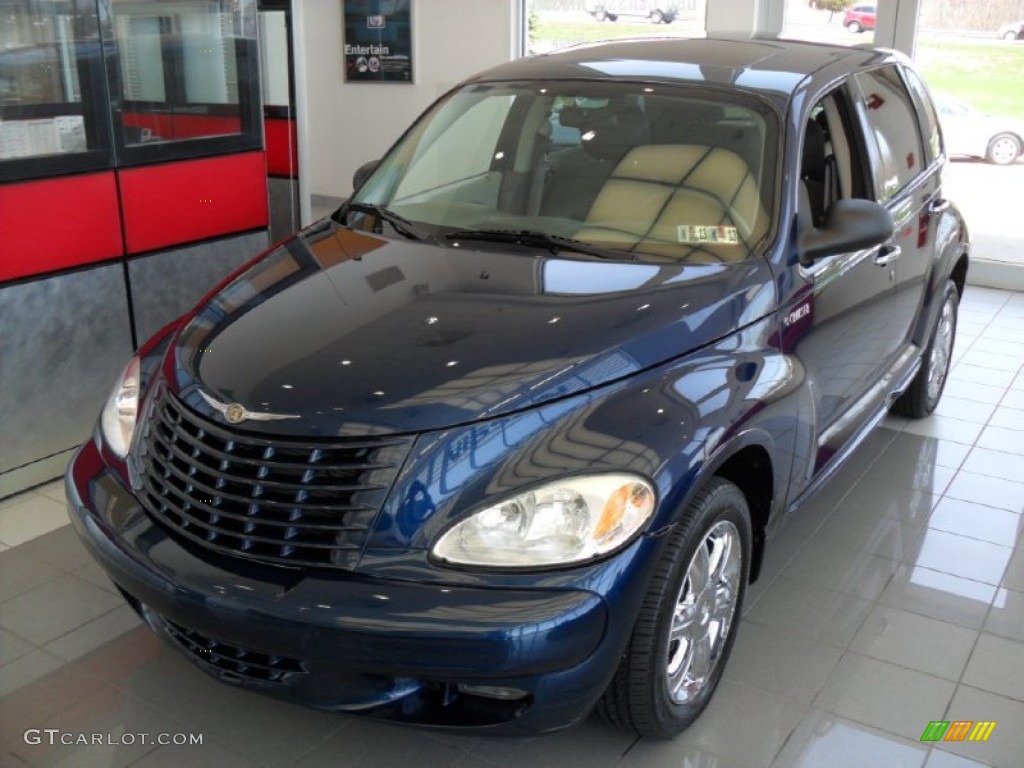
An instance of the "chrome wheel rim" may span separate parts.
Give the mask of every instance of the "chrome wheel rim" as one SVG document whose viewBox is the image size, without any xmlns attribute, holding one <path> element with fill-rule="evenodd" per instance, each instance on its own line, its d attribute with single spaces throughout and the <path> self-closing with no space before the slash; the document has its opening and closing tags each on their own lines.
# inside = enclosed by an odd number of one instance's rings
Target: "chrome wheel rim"
<svg viewBox="0 0 1024 768">
<path fill-rule="evenodd" d="M 1019 153 L 1016 140 L 1010 137 L 1005 136 L 995 140 L 992 144 L 991 149 L 991 155 L 993 160 L 999 164 L 1008 164 L 1015 161 Z"/>
<path fill-rule="evenodd" d="M 740 583 L 742 554 L 739 533 L 733 522 L 722 520 L 712 527 L 696 550 L 688 566 L 674 604 L 669 628 L 666 673 L 669 696 L 676 703 L 689 703 L 705 688 L 720 660 L 735 614 Z"/>
<path fill-rule="evenodd" d="M 940 395 L 948 370 L 953 345 L 954 329 L 954 318 L 953 301 L 950 297 L 943 305 L 932 346 L 929 363 L 927 394 L 930 402 L 934 402 Z"/>
</svg>

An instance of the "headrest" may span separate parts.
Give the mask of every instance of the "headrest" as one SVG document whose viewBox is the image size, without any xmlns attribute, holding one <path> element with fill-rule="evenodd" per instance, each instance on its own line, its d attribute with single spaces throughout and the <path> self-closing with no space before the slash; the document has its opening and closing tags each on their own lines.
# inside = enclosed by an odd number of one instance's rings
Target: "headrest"
<svg viewBox="0 0 1024 768">
<path fill-rule="evenodd" d="M 724 107 L 704 102 L 687 101 L 668 105 L 654 118 L 651 130 L 653 143 L 674 144 L 691 140 L 694 131 L 707 128 L 713 129 L 725 116 Z M 702 139 L 707 133 L 698 133 Z"/>
<path fill-rule="evenodd" d="M 589 110 L 574 106 L 563 106 L 558 113 L 558 119 L 560 124 L 565 127 L 576 128 L 582 128 L 587 120 L 587 115 L 595 110 Z"/>
<path fill-rule="evenodd" d="M 649 133 L 646 117 L 641 108 L 634 106 L 590 110 L 592 119 L 582 126 L 582 146 L 588 154 L 606 161 L 617 162 L 631 149 L 637 146 L 649 143 Z"/>
<path fill-rule="evenodd" d="M 820 124 L 813 120 L 809 120 L 806 125 L 802 155 L 801 177 L 821 181 L 825 175 L 825 136 Z"/>
</svg>

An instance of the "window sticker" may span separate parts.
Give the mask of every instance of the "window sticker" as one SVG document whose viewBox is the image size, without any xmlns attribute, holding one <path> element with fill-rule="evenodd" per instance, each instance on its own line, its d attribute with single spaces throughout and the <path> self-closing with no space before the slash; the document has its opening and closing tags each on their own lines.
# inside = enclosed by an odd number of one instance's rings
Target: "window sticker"
<svg viewBox="0 0 1024 768">
<path fill-rule="evenodd" d="M 738 229 L 732 226 L 702 225 L 677 225 L 677 238 L 679 242 L 693 244 L 737 245 L 739 242 Z"/>
</svg>

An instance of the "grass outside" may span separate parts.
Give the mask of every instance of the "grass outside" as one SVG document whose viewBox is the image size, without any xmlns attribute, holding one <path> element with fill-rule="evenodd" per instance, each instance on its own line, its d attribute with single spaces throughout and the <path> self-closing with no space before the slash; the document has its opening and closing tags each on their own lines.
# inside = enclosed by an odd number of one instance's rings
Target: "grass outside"
<svg viewBox="0 0 1024 768">
<path fill-rule="evenodd" d="M 916 58 L 921 71 L 932 90 L 946 92 L 981 111 L 1024 119 L 1024 45 L 994 41 L 990 43 L 923 40 L 918 43 Z"/>
<path fill-rule="evenodd" d="M 988 41 L 923 39 L 918 42 L 916 59 L 922 72 L 931 89 L 945 92 L 983 112 L 1024 119 L 1024 44 L 1014 44 L 996 40 Z M 681 19 L 670 25 L 654 25 L 650 23 L 571 21 L 541 19 L 534 31 L 533 40 L 541 44 L 536 50 L 548 50 L 551 43 L 584 42 L 631 37 L 685 37 L 703 33 L 703 21 Z"/>
</svg>

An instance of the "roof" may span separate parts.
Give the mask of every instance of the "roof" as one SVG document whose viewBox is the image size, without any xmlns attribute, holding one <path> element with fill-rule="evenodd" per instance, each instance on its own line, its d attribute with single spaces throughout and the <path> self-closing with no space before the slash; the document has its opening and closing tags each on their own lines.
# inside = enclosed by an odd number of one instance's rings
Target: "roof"
<svg viewBox="0 0 1024 768">
<path fill-rule="evenodd" d="M 610 78 L 636 81 L 681 83 L 694 82 L 743 88 L 786 100 L 809 75 L 842 61 L 842 69 L 857 70 L 893 55 L 890 51 L 773 39 L 729 38 L 642 38 L 580 45 L 553 53 L 524 58 L 494 68 L 480 74 L 473 80 L 556 79 L 583 79 Z"/>
</svg>

